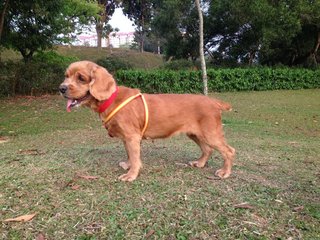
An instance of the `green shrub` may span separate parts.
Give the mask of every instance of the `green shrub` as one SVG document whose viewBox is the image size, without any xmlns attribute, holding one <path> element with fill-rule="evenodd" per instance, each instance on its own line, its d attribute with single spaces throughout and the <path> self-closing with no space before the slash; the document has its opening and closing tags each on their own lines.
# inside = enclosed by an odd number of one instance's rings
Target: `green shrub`
<svg viewBox="0 0 320 240">
<path fill-rule="evenodd" d="M 131 70 L 127 71 L 118 71 L 116 75 L 116 79 L 120 85 L 124 85 L 135 88 L 140 88 L 142 91 L 152 93 L 179 93 L 190 92 L 195 93 L 200 92 L 202 87 L 199 81 L 200 73 L 196 71 L 182 71 L 156 70 L 151 71 L 135 70 Z"/>
<path fill-rule="evenodd" d="M 53 67 L 66 68 L 69 64 L 73 62 L 78 61 L 78 58 L 74 57 L 70 57 L 59 55 L 57 52 L 53 51 L 49 51 L 47 52 L 40 52 L 35 55 L 32 60 L 32 62 L 39 63 L 44 63 L 49 66 Z"/>
<path fill-rule="evenodd" d="M 105 68 L 110 72 L 113 73 L 119 70 L 126 70 L 134 68 L 129 64 L 129 63 L 122 60 L 118 58 L 112 57 L 107 57 L 105 58 L 99 59 L 95 62 L 99 65 Z"/>
<path fill-rule="evenodd" d="M 208 87 L 209 91 L 216 91 L 220 92 L 227 91 L 258 91 L 267 90 L 290 89 L 319 88 L 320 86 L 320 70 L 296 69 L 283 68 L 279 69 L 265 68 L 252 68 L 242 69 L 238 68 L 236 69 L 210 69 L 207 71 L 208 79 Z M 128 71 L 120 71 L 116 73 L 116 78 L 119 83 L 130 87 L 139 88 L 144 92 L 155 93 L 169 93 L 173 92 L 178 93 L 198 93 L 202 92 L 202 88 L 201 71 L 180 71 L 158 70 L 151 71 L 135 70 L 130 70 Z"/>
<path fill-rule="evenodd" d="M 8 62 L 0 62 L 0 97 L 3 96 L 8 96 L 12 95 L 10 94 L 13 90 L 13 84 L 15 77 L 15 72 L 17 68 L 17 64 L 11 61 L 6 61 Z"/>
<path fill-rule="evenodd" d="M 27 95 L 38 95 L 50 93 L 56 93 L 59 85 L 63 80 L 65 71 L 70 63 L 78 60 L 78 58 L 61 56 L 55 52 L 49 51 L 51 52 L 39 53 L 34 56 L 32 60 L 26 63 L 22 62 L 10 63 L 1 63 L 0 80 L 0 96 Z"/>
</svg>

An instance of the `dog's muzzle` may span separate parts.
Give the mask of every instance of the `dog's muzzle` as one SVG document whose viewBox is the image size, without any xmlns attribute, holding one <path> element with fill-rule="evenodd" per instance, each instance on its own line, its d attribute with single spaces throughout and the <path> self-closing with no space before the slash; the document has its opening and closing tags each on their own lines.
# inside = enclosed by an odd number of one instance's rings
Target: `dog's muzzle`
<svg viewBox="0 0 320 240">
<path fill-rule="evenodd" d="M 60 85 L 59 88 L 59 90 L 61 94 L 65 94 L 67 92 L 68 88 L 66 85 Z"/>
</svg>

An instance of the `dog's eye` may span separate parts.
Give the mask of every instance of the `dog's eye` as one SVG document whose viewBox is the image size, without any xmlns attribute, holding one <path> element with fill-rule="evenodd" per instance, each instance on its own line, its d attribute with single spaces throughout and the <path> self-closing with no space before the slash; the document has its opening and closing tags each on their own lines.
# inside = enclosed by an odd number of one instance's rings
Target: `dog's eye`
<svg viewBox="0 0 320 240">
<path fill-rule="evenodd" d="M 79 75 L 79 81 L 84 82 L 85 82 L 85 78 L 81 75 Z"/>
</svg>

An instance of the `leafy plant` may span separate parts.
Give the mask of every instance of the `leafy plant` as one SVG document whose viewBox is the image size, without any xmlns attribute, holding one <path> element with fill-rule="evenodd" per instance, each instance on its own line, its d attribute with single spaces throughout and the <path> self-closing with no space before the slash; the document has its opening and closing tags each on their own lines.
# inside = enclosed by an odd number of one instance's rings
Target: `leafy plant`
<svg viewBox="0 0 320 240">
<path fill-rule="evenodd" d="M 108 71 L 112 73 L 115 72 L 120 69 L 125 70 L 132 69 L 132 68 L 131 64 L 122 60 L 118 58 L 112 57 L 107 57 L 105 58 L 99 59 L 95 62 L 99 65 L 107 69 L 108 69 Z"/>
<path fill-rule="evenodd" d="M 211 92 L 216 91 L 220 92 L 231 91 L 261 91 L 268 90 L 291 89 L 299 89 L 320 88 L 320 70 L 297 69 L 281 68 L 237 68 L 235 69 L 209 69 L 207 73 L 208 75 L 208 88 Z M 116 77 L 119 83 L 130 87 L 139 88 L 144 92 L 157 93 L 200 93 L 202 90 L 202 86 L 201 75 L 199 71 L 181 71 L 159 70 L 148 71 L 138 70 L 131 70 L 127 71 L 121 71 L 117 72 Z"/>
</svg>

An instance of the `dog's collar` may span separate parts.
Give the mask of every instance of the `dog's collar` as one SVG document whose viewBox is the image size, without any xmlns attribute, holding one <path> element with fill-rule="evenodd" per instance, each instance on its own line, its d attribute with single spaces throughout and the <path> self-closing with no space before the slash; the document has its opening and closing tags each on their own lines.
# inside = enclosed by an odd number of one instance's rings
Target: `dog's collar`
<svg viewBox="0 0 320 240">
<path fill-rule="evenodd" d="M 100 114 L 101 113 L 104 112 L 113 102 L 115 99 L 117 95 L 119 90 L 117 85 L 116 88 L 115 92 L 113 92 L 111 96 L 107 99 L 100 105 L 98 110 Z"/>
</svg>

